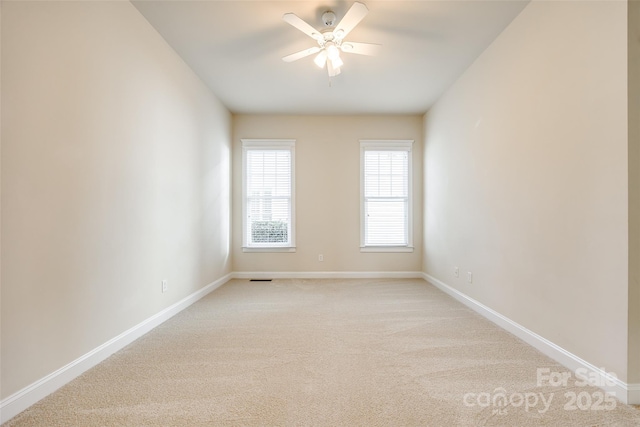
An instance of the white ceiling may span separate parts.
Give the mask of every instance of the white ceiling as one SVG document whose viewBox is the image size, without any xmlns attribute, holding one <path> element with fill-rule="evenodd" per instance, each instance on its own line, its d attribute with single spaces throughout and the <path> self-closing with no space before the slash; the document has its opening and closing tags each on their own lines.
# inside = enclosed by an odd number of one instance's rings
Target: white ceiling
<svg viewBox="0 0 640 427">
<path fill-rule="evenodd" d="M 316 28 L 321 28 L 321 14 L 328 9 L 334 10 L 339 21 L 354 1 L 330 0 L 296 1 L 189 1 L 144 0 L 132 2 L 135 6 L 231 111 L 237 113 L 310 114 L 423 114 L 515 17 L 526 5 L 528 0 L 423 1 L 363 1 L 369 9 L 368 14 L 345 40 L 383 44 L 379 54 L 374 57 L 343 53 L 343 73 L 329 81 L 326 71 L 318 68 L 313 62 L 313 55 L 292 63 L 284 63 L 281 57 L 316 45 L 315 41 L 282 20 L 283 13 L 292 12 Z"/>
</svg>

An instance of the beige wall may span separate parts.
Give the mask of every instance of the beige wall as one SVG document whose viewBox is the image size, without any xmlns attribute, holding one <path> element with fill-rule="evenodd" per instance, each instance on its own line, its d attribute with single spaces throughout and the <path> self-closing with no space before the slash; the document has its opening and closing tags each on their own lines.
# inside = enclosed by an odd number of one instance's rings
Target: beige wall
<svg viewBox="0 0 640 427">
<path fill-rule="evenodd" d="M 2 331 L 1 395 L 2 399 L 61 367 L 229 272 L 230 150 L 231 115 L 129 2 L 3 2 L 2 19 Z M 161 294 L 161 279 L 169 279 L 169 292 Z"/>
<path fill-rule="evenodd" d="M 425 234 L 424 271 L 589 362 L 627 380 L 628 225 L 627 136 L 627 7 L 625 2 L 553 2 L 533 1 L 445 94 L 427 115 L 425 131 Z M 466 284 L 466 270 L 474 272 L 473 284 Z M 460 279 L 453 276 L 454 265 L 461 269 Z"/>
<path fill-rule="evenodd" d="M 422 116 L 350 116 L 344 117 L 233 115 L 233 270 L 240 272 L 283 272 L 420 271 L 422 255 L 422 171 L 421 164 Z M 241 197 L 242 193 L 241 142 L 243 138 L 296 139 L 296 239 L 297 251 L 293 253 L 243 253 L 241 236 L 242 216 Z M 359 155 L 360 151 L 359 139 L 415 139 L 413 156 L 414 234 L 415 251 L 411 253 L 360 253 Z M 318 254 L 324 254 L 324 262 L 318 262 Z"/>
<path fill-rule="evenodd" d="M 0 368 L 2 365 L 2 336 L 1 332 L 2 328 L 2 314 L 1 310 L 2 304 L 2 231 L 1 225 L 2 221 L 2 196 L 1 198 L 2 190 L 2 182 L 1 178 L 2 174 L 2 167 L 1 169 L 2 161 L 2 131 L 1 133 L 2 125 L 2 104 L 0 100 Z M 1 38 L 2 30 L 2 1 L 0 1 L 0 51 L 2 44 Z M 0 52 L 0 99 L 2 91 L 1 89 L 2 75 L 2 55 Z M 0 399 L 2 399 L 1 388 L 1 383 L 0 386 Z"/>
<path fill-rule="evenodd" d="M 629 264 L 629 383 L 640 384 L 640 1 L 632 0 L 628 2 L 628 109 L 629 145 Z"/>
</svg>

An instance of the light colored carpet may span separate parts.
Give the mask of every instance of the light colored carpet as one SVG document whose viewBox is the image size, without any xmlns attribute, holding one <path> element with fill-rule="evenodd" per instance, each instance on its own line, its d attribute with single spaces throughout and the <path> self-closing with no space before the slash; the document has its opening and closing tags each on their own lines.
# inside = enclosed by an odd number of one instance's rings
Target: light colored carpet
<svg viewBox="0 0 640 427">
<path fill-rule="evenodd" d="M 233 280 L 121 351 L 8 422 L 6 426 L 308 426 L 530 426 L 640 426 L 640 410 L 617 402 L 596 404 L 601 390 L 591 387 L 575 387 L 574 380 L 565 387 L 537 386 L 537 368 L 548 368 L 550 373 L 569 371 L 460 304 L 422 280 L 277 280 L 270 283 Z M 512 402 L 501 406 L 500 392 Z M 580 398 L 571 410 L 571 393 Z M 552 402 L 546 411 L 542 399 Z"/>
</svg>

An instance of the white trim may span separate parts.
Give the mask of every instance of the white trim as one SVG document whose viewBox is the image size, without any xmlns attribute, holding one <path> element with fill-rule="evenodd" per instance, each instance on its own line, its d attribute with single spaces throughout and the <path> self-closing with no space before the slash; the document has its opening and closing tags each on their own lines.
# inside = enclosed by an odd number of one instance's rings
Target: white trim
<svg viewBox="0 0 640 427">
<path fill-rule="evenodd" d="M 628 395 L 627 402 L 629 404 L 636 405 L 640 405 L 640 383 L 635 383 L 637 384 L 627 384 Z"/>
<path fill-rule="evenodd" d="M 0 401 L 0 424 L 4 423 L 93 367 L 205 296 L 231 279 L 361 279 L 411 279 L 422 278 L 454 298 L 553 359 L 573 370 L 581 368 L 602 376 L 602 378 L 615 383 L 613 387 L 604 390 L 613 392 L 621 402 L 631 404 L 640 404 L 640 384 L 627 384 L 611 377 L 607 373 L 498 313 L 426 273 L 415 271 L 360 272 L 335 271 L 331 272 L 232 272 L 213 282 L 101 345 L 88 353 L 8 397 Z"/>
<path fill-rule="evenodd" d="M 296 140 L 294 139 L 241 139 L 242 147 L 259 148 L 263 148 L 267 149 L 270 148 L 287 148 L 294 147 Z"/>
<path fill-rule="evenodd" d="M 0 423 L 4 423 L 37 402 L 66 384 L 126 346 L 177 314 L 231 279 L 234 274 L 230 273 L 202 288 L 129 329 L 68 364 L 53 372 L 10 396 L 0 401 Z"/>
<path fill-rule="evenodd" d="M 400 251 L 396 250 L 384 251 L 374 249 L 372 250 L 362 250 L 362 248 L 382 248 L 379 246 L 367 246 L 365 240 L 366 229 L 365 222 L 365 215 L 364 172 L 364 165 L 365 151 L 369 150 L 386 151 L 407 151 L 408 155 L 407 174 L 407 234 L 406 247 L 413 248 L 413 201 L 414 197 L 413 190 L 413 153 L 412 148 L 415 140 L 365 140 L 361 139 L 360 141 L 360 242 L 361 252 L 411 252 L 409 251 Z"/>
<path fill-rule="evenodd" d="M 414 141 L 415 140 L 397 140 L 393 139 L 387 140 L 366 140 L 362 139 L 359 140 L 361 147 L 371 148 L 375 148 L 379 150 L 389 150 L 394 151 L 404 149 L 411 151 Z"/>
<path fill-rule="evenodd" d="M 415 251 L 413 246 L 364 246 L 360 248 L 360 252 L 364 253 L 368 252 L 373 253 L 406 253 Z"/>
<path fill-rule="evenodd" d="M 628 384 L 566 350 L 488 307 L 428 274 L 423 273 L 423 278 L 428 282 L 481 315 L 556 361 L 575 372 L 579 369 L 587 372 L 588 378 L 595 378 L 598 384 L 603 384 L 600 388 L 613 394 L 617 399 L 626 404 L 640 404 L 640 384 Z"/>
<path fill-rule="evenodd" d="M 291 253 L 296 252 L 296 247 L 243 247 L 242 252 L 250 253 L 251 252 L 286 252 Z"/>
<path fill-rule="evenodd" d="M 295 139 L 241 139 L 242 145 L 242 236 L 243 252 L 252 252 L 244 250 L 246 248 L 253 248 L 264 249 L 268 246 L 249 246 L 247 231 L 247 180 L 246 176 L 247 172 L 247 164 L 246 155 L 247 149 L 257 149 L 290 150 L 291 171 L 290 182 L 291 187 L 289 216 L 290 224 L 289 246 L 284 248 L 294 248 L 294 250 L 278 250 L 284 247 L 273 246 L 274 250 L 266 252 L 295 252 L 296 236 L 296 200 L 295 196 L 296 192 L 295 165 Z M 254 252 L 261 252 L 259 250 Z"/>
<path fill-rule="evenodd" d="M 381 272 L 359 271 L 326 271 L 304 272 L 279 272 L 257 271 L 255 272 L 234 272 L 232 278 L 237 279 L 388 279 L 408 279 L 423 278 L 422 272 L 416 271 L 393 271 Z"/>
</svg>

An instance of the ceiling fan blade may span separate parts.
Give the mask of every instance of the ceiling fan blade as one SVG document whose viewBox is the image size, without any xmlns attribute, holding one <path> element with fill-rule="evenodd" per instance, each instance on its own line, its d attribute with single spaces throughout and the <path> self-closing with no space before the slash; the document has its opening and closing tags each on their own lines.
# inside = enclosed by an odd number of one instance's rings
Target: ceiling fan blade
<svg viewBox="0 0 640 427">
<path fill-rule="evenodd" d="M 314 28 L 303 20 L 293 13 L 287 13 L 283 15 L 282 19 L 294 27 L 306 34 L 313 39 L 318 40 L 322 38 L 322 36 L 319 31 Z"/>
<path fill-rule="evenodd" d="M 372 56 L 377 54 L 381 46 L 380 44 L 365 43 L 351 42 L 343 42 L 340 47 L 343 52 L 347 53 L 351 53 L 363 55 L 368 55 Z"/>
<path fill-rule="evenodd" d="M 334 33 L 339 39 L 343 39 L 368 13 L 368 8 L 364 4 L 359 2 L 355 2 L 335 28 Z"/>
<path fill-rule="evenodd" d="M 321 48 L 316 46 L 316 47 L 309 48 L 283 57 L 282 60 L 285 62 L 292 62 L 305 57 L 313 54 L 318 52 L 322 49 Z"/>
</svg>

